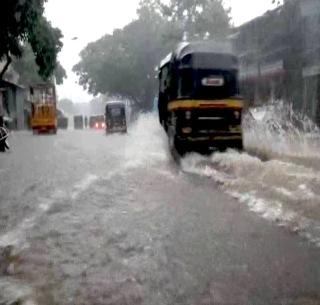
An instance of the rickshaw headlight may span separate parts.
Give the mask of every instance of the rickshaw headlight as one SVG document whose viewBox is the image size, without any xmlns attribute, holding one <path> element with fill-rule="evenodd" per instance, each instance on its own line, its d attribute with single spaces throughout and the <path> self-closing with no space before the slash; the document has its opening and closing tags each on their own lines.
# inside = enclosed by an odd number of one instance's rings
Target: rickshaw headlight
<svg viewBox="0 0 320 305">
<path fill-rule="evenodd" d="M 185 114 L 185 118 L 188 120 L 192 119 L 191 118 L 191 111 L 186 111 Z"/>
</svg>

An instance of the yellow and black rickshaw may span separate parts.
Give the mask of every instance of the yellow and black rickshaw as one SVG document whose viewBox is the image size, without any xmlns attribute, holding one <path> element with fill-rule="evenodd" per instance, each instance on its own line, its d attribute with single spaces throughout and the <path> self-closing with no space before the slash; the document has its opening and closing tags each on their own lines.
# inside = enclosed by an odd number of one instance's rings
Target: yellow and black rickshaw
<svg viewBox="0 0 320 305">
<path fill-rule="evenodd" d="M 34 134 L 38 134 L 44 132 L 56 134 L 58 125 L 57 122 L 57 102 L 55 85 L 52 83 L 41 83 L 30 86 L 31 110 L 31 127 Z"/>
<path fill-rule="evenodd" d="M 170 149 L 182 154 L 190 151 L 209 152 L 216 149 L 223 150 L 228 148 L 243 149 L 243 142 L 241 122 L 242 118 L 243 100 L 239 97 L 238 86 L 238 65 L 237 60 L 226 43 L 215 43 L 208 41 L 188 43 L 181 43 L 176 50 L 170 54 L 161 62 L 159 72 L 159 97 L 158 106 L 160 122 L 168 134 Z"/>
</svg>

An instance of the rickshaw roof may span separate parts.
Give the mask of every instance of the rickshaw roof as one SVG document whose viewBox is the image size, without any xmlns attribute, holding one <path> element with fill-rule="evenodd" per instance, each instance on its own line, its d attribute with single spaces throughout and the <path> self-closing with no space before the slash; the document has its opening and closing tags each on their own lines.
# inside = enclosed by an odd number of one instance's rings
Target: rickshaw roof
<svg viewBox="0 0 320 305">
<path fill-rule="evenodd" d="M 207 41 L 185 42 L 179 44 L 174 52 L 170 53 L 162 60 L 160 64 L 160 69 L 166 65 L 170 62 L 172 62 L 175 60 L 179 60 L 183 59 L 186 55 L 195 54 L 223 54 L 231 57 L 235 56 L 232 51 L 232 47 L 231 43 L 227 41 L 223 41 L 219 42 L 206 40 Z"/>
<path fill-rule="evenodd" d="M 173 53 L 169 53 L 160 63 L 160 69 L 170 62 L 172 61 L 173 57 Z"/>
<path fill-rule="evenodd" d="M 125 103 L 121 101 L 109 101 L 106 103 L 106 107 L 111 106 L 125 106 Z"/>
<path fill-rule="evenodd" d="M 199 42 L 186 43 L 180 44 L 176 50 L 175 54 L 175 58 L 179 60 L 180 59 L 189 54 L 203 53 L 220 54 L 226 54 L 233 55 L 231 43 L 227 42 L 204 41 L 203 41 L 197 41 Z"/>
</svg>

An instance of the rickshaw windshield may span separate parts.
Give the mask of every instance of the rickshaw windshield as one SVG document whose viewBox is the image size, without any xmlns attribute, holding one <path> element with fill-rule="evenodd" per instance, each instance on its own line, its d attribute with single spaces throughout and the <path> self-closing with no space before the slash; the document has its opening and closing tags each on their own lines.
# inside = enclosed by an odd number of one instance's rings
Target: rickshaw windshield
<svg viewBox="0 0 320 305">
<path fill-rule="evenodd" d="M 178 74 L 178 88 L 177 97 L 180 99 L 189 98 L 212 99 L 220 99 L 227 98 L 232 96 L 236 96 L 239 94 L 237 78 L 237 70 L 198 69 L 194 70 L 190 69 L 181 69 Z"/>
<path fill-rule="evenodd" d="M 124 116 L 125 114 L 124 106 L 122 105 L 112 105 L 108 106 L 107 104 L 106 111 L 106 115 L 109 117 L 118 118 Z"/>
<path fill-rule="evenodd" d="M 110 111 L 111 116 L 115 117 L 120 116 L 121 116 L 122 112 L 122 108 L 111 108 Z"/>
</svg>

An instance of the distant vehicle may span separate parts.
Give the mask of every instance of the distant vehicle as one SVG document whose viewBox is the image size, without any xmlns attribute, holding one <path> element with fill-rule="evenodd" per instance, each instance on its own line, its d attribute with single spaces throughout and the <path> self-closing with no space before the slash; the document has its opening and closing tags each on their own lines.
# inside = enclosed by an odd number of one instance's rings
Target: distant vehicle
<svg viewBox="0 0 320 305">
<path fill-rule="evenodd" d="M 202 42 L 186 43 L 180 44 L 176 50 L 168 55 L 160 64 L 159 81 L 159 97 L 158 106 L 160 123 L 168 134 L 170 150 L 181 155 L 190 151 L 197 151 L 206 153 L 216 149 L 223 150 L 230 147 L 242 150 L 243 146 L 242 129 L 242 119 L 243 101 L 238 94 L 238 68 L 237 57 L 233 55 L 226 44 L 217 44 L 207 41 Z"/>
<path fill-rule="evenodd" d="M 106 104 L 105 111 L 105 121 L 106 133 L 122 132 L 123 133 L 127 132 L 126 115 L 126 108 L 125 103 L 118 101 L 120 102 L 109 102 Z"/>
<path fill-rule="evenodd" d="M 66 117 L 58 117 L 58 128 L 61 129 L 67 129 L 68 127 L 68 118 Z"/>
<path fill-rule="evenodd" d="M 31 127 L 35 135 L 41 132 L 44 132 L 56 134 L 57 132 L 57 109 L 56 94 L 55 85 L 50 83 L 43 83 L 30 86 L 31 110 Z"/>
<path fill-rule="evenodd" d="M 94 128 L 95 120 L 95 116 L 90 116 L 89 119 L 89 128 Z"/>
<path fill-rule="evenodd" d="M 57 121 L 58 129 L 67 129 L 68 127 L 68 119 L 65 115 L 62 110 L 57 109 Z"/>
<path fill-rule="evenodd" d="M 74 117 L 74 129 L 83 129 L 84 127 L 84 120 L 82 115 L 77 115 L 75 116 Z"/>
<path fill-rule="evenodd" d="M 105 127 L 105 120 L 104 115 L 93 115 L 95 116 L 90 116 L 89 121 L 89 127 L 93 129 L 104 129 Z"/>
</svg>

